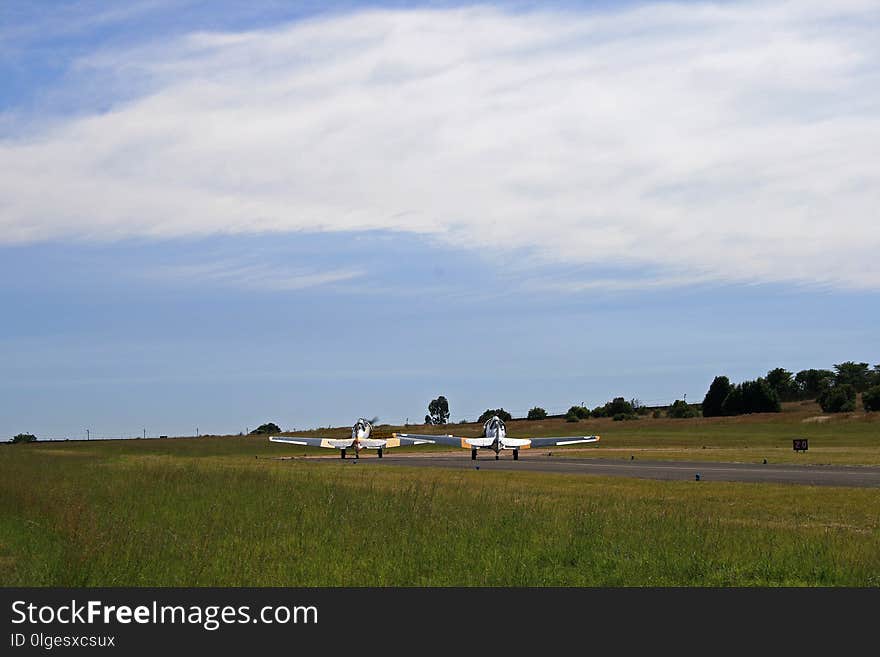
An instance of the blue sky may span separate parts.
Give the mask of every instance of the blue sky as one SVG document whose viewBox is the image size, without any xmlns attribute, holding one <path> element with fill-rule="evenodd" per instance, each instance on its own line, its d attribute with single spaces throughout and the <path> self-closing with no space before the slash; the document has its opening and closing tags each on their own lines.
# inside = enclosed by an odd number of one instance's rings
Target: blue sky
<svg viewBox="0 0 880 657">
<path fill-rule="evenodd" d="M 536 404 L 560 412 L 573 403 L 599 404 L 617 394 L 665 404 L 682 396 L 699 401 L 715 374 L 741 381 L 779 365 L 795 370 L 849 360 L 877 361 L 880 271 L 876 263 L 880 128 L 878 9 L 875 3 L 626 3 L 491 4 L 437 3 L 223 3 L 21 3 L 0 8 L 0 332 L 0 435 L 29 431 L 45 437 L 180 434 L 237 432 L 271 419 L 286 429 L 348 424 L 358 416 L 420 420 L 433 396 L 446 395 L 455 421 L 501 405 L 519 414 Z"/>
</svg>

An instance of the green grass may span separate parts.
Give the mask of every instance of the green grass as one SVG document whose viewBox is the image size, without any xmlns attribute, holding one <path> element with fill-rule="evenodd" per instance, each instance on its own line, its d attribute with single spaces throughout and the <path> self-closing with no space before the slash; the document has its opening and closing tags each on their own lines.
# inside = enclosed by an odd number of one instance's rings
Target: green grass
<svg viewBox="0 0 880 657">
<path fill-rule="evenodd" d="M 123 586 L 599 585 L 622 586 L 665 585 L 829 585 L 880 586 L 880 490 L 750 484 L 667 482 L 509 472 L 376 468 L 367 462 L 303 459 L 284 461 L 255 459 L 260 456 L 314 453 L 258 438 L 223 438 L 18 445 L 0 448 L 0 584 L 7 586 Z M 657 421 L 653 432 L 621 422 L 619 439 L 690 445 L 711 426 L 673 425 L 681 436 Z M 864 423 L 870 429 L 844 429 L 846 448 L 869 449 L 874 423 Z M 756 444 L 773 440 L 777 430 L 752 422 Z M 734 436 L 719 422 L 714 445 Z M 602 445 L 614 445 L 614 433 L 604 432 Z"/>
</svg>

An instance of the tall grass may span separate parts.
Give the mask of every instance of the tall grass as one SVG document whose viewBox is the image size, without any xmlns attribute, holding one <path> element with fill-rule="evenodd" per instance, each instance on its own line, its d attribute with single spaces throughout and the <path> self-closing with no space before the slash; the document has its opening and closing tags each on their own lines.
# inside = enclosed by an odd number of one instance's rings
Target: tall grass
<svg viewBox="0 0 880 657">
<path fill-rule="evenodd" d="M 187 441 L 139 441 L 121 448 L 111 445 L 19 446 L 0 449 L 0 585 L 154 586 L 579 585 L 880 585 L 880 491 L 767 485 L 644 481 L 504 472 L 372 468 L 369 463 L 256 460 L 240 446 L 201 443 L 204 457 Z"/>
</svg>

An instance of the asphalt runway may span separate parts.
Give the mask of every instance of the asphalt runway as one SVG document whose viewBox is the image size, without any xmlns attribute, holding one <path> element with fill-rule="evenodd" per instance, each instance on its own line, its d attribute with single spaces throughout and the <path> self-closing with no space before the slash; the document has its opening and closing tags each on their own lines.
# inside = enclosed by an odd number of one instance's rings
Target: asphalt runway
<svg viewBox="0 0 880 657">
<path fill-rule="evenodd" d="M 467 451 L 460 454 L 402 455 L 386 455 L 380 460 L 372 453 L 360 459 L 360 464 L 374 466 L 434 467 L 432 468 L 494 470 L 630 477 L 662 480 L 695 481 L 698 473 L 701 481 L 749 482 L 754 483 L 777 483 L 850 487 L 880 487 L 880 466 L 846 466 L 765 464 L 631 460 L 549 457 L 544 452 L 522 455 L 518 461 L 513 461 L 510 452 L 502 453 L 500 460 L 496 461 L 493 453 L 482 452 L 476 461 L 472 461 Z"/>
</svg>

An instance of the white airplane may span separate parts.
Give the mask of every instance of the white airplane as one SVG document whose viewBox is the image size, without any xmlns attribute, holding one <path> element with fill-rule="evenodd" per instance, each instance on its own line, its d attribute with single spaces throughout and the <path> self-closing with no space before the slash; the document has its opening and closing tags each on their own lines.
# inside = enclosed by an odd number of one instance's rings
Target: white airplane
<svg viewBox="0 0 880 657">
<path fill-rule="evenodd" d="M 364 449 L 378 449 L 378 457 L 382 458 L 384 449 L 401 446 L 425 444 L 433 442 L 425 439 L 413 438 L 393 435 L 389 438 L 370 438 L 373 430 L 372 422 L 360 417 L 352 427 L 351 438 L 340 439 L 274 436 L 270 436 L 269 440 L 274 442 L 316 447 L 339 449 L 341 458 L 346 459 L 346 450 L 352 447 L 355 451 L 355 458 L 359 458 L 359 450 Z"/>
<path fill-rule="evenodd" d="M 495 459 L 499 460 L 499 451 L 504 450 L 513 450 L 513 460 L 518 460 L 520 449 L 534 448 L 596 442 L 600 440 L 599 435 L 587 436 L 555 437 L 539 438 L 509 438 L 506 433 L 506 428 L 502 419 L 496 415 L 492 417 L 484 423 L 483 437 L 475 438 L 456 437 L 450 434 L 442 435 L 391 434 L 400 439 L 421 440 L 441 444 L 451 445 L 471 450 L 471 459 L 476 461 L 478 449 L 492 449 L 495 453 Z"/>
</svg>

